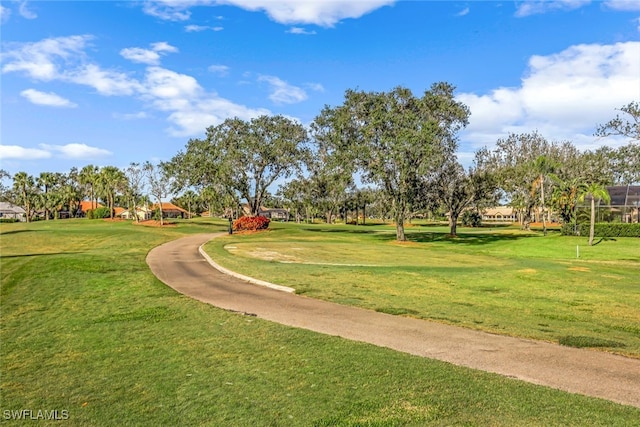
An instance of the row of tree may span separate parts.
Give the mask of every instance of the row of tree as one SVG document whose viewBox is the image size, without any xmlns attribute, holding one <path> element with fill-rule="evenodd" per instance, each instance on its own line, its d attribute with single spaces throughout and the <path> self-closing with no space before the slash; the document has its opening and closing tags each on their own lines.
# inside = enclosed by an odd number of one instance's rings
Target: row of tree
<svg viewBox="0 0 640 427">
<path fill-rule="evenodd" d="M 280 116 L 258 118 L 248 122 L 231 118 L 220 125 L 208 128 L 205 139 L 193 139 L 165 167 L 177 180 L 178 188 L 209 189 L 246 200 L 253 215 L 257 215 L 270 186 L 279 179 L 288 179 L 277 194 L 296 212 L 304 212 L 307 218 L 321 211 L 329 223 L 337 212 L 351 204 L 358 211 L 374 201 L 387 208 L 395 222 L 397 239 L 405 241 L 404 222 L 411 213 L 443 210 L 449 215 L 452 235 L 456 233 L 457 219 L 466 209 L 480 210 L 506 199 L 520 212 L 522 225 L 527 228 L 537 211 L 545 229 L 550 207 L 559 212 L 564 221 L 575 220 L 577 203 L 582 199 L 593 199 L 600 196 L 602 187 L 616 183 L 640 182 L 639 105 L 634 101 L 620 110 L 625 115 L 598 127 L 597 136 L 622 135 L 635 141 L 617 149 L 604 147 L 594 151 L 580 152 L 569 142 L 550 142 L 537 132 L 511 135 L 498 141 L 494 150 L 482 149 L 477 152 L 473 166 L 466 171 L 455 158 L 459 131 L 468 123 L 469 109 L 453 97 L 454 88 L 446 83 L 436 83 L 420 97 L 415 97 L 408 89 L 399 87 L 389 92 L 346 91 L 343 105 L 324 108 L 306 131 L 302 126 Z M 365 189 L 356 189 L 356 180 L 364 184 Z"/>
<path fill-rule="evenodd" d="M 329 222 L 350 210 L 365 218 L 367 210 L 372 207 L 395 220 L 397 240 L 405 240 L 404 222 L 416 213 L 445 212 L 449 216 L 452 234 L 456 233 L 457 220 L 466 209 L 480 210 L 506 199 L 520 213 L 524 228 L 537 213 L 545 223 L 551 208 L 566 222 L 575 221 L 576 207 L 581 198 L 594 200 L 599 186 L 640 182 L 640 108 L 636 101 L 620 109 L 623 114 L 598 128 L 597 136 L 622 135 L 633 140 L 619 149 L 604 147 L 594 151 L 580 152 L 569 142 L 549 142 L 539 133 L 513 134 L 498 141 L 493 151 L 485 148 L 478 151 L 472 167 L 466 170 L 457 161 L 458 132 L 467 125 L 470 113 L 467 107 L 455 99 L 453 85 L 436 83 L 420 97 L 414 96 L 409 89 L 398 87 L 389 92 L 346 91 L 343 105 L 323 108 L 308 129 L 284 116 L 263 116 L 247 121 L 234 118 L 207 129 L 205 138 L 189 140 L 185 148 L 170 160 L 157 166 L 134 163 L 123 170 L 110 166 L 100 168 L 90 165 L 66 174 L 43 173 L 35 179 L 22 171 L 13 177 L 13 187 L 4 195 L 30 212 L 35 208 L 49 213 L 65 206 L 71 211 L 80 200 L 102 198 L 111 210 L 117 204 L 130 208 L 138 206 L 149 193 L 158 200 L 177 194 L 176 202 L 191 212 L 192 206 L 207 207 L 210 212 L 226 210 L 230 215 L 244 200 L 253 216 L 267 203 L 277 203 L 292 210 L 298 218 L 322 215 Z M 281 184 L 275 196 L 268 192 L 277 184 Z"/>
</svg>

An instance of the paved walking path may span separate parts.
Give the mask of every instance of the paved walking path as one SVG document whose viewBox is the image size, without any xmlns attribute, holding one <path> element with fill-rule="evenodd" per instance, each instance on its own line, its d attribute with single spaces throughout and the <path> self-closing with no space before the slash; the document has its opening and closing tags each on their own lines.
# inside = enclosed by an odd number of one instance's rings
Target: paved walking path
<svg viewBox="0 0 640 427">
<path fill-rule="evenodd" d="M 147 255 L 147 262 L 154 274 L 162 281 L 179 292 L 195 299 L 224 309 L 253 314 L 261 318 L 287 325 L 394 349 L 399 351 L 499 374 L 566 391 L 605 399 L 640 408 L 640 360 L 614 355 L 599 351 L 572 348 L 543 342 L 497 335 L 421 320 L 386 314 L 309 298 L 249 283 L 216 270 L 199 252 L 199 246 L 220 234 L 201 234 L 178 239 L 155 248 Z"/>
</svg>

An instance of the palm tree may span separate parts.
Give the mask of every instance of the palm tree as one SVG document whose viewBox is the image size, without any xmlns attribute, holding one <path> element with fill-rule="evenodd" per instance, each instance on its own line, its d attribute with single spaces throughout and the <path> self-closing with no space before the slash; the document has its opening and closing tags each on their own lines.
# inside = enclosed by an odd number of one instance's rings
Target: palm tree
<svg viewBox="0 0 640 427">
<path fill-rule="evenodd" d="M 553 191 L 551 201 L 555 210 L 557 211 L 564 223 L 573 223 L 576 228 L 577 226 L 577 212 L 576 210 L 580 194 L 585 190 L 586 186 L 581 182 L 580 178 L 574 178 L 563 180 L 555 176 L 551 176 L 556 185 Z"/>
<path fill-rule="evenodd" d="M 110 212 L 110 218 L 113 219 L 114 212 L 115 198 L 117 193 L 125 188 L 127 183 L 126 177 L 123 171 L 114 166 L 106 166 L 100 169 L 97 180 L 99 193 L 104 197 L 107 202 Z"/>
<path fill-rule="evenodd" d="M 602 200 L 606 202 L 604 203 L 609 203 L 611 199 L 606 187 L 598 183 L 592 183 L 587 185 L 584 191 L 580 196 L 579 200 L 583 201 L 587 198 L 589 198 L 591 202 L 590 230 L 589 241 L 589 246 L 592 246 L 593 244 L 595 229 L 595 208 L 596 198 L 598 201 Z"/>
<path fill-rule="evenodd" d="M 17 201 L 26 211 L 26 221 L 30 223 L 31 215 L 31 210 L 37 190 L 33 176 L 29 175 L 25 172 L 17 172 L 13 178 L 13 189 L 15 193 Z"/>
<path fill-rule="evenodd" d="M 52 197 L 51 191 L 54 186 L 59 183 L 60 179 L 60 174 L 49 172 L 42 172 L 36 180 L 37 184 L 43 188 L 42 201 L 42 205 L 44 209 L 45 220 L 49 220 L 50 212 L 50 208 L 55 206 L 57 203 L 56 197 Z"/>
<path fill-rule="evenodd" d="M 94 201 L 96 200 L 96 189 L 99 170 L 98 166 L 91 165 L 87 165 L 81 169 L 78 176 L 80 184 L 84 185 L 89 187 L 89 196 L 91 203 L 91 208 L 95 209 Z"/>
</svg>

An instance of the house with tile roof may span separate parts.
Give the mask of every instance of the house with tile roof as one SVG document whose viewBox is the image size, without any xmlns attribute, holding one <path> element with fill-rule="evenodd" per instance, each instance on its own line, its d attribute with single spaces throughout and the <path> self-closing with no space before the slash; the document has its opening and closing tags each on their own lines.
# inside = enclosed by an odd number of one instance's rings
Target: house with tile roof
<svg viewBox="0 0 640 427">
<path fill-rule="evenodd" d="M 190 215 L 186 210 L 179 207 L 171 203 L 167 202 L 163 202 L 161 206 L 162 206 L 162 212 L 163 218 L 186 218 Z M 151 207 L 152 211 L 158 210 L 160 206 L 156 203 Z"/>
</svg>

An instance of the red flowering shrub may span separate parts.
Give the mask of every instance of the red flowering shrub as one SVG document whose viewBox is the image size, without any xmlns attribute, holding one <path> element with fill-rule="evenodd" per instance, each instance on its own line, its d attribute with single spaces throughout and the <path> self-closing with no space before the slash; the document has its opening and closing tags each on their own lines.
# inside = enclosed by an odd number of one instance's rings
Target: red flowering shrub
<svg viewBox="0 0 640 427">
<path fill-rule="evenodd" d="M 234 221 L 233 226 L 233 230 L 236 231 L 250 230 L 251 231 L 267 229 L 270 222 L 269 218 L 262 216 L 258 216 L 252 217 L 244 216 Z"/>
</svg>

